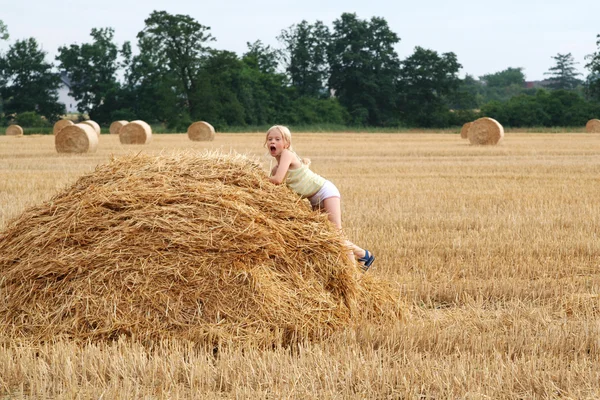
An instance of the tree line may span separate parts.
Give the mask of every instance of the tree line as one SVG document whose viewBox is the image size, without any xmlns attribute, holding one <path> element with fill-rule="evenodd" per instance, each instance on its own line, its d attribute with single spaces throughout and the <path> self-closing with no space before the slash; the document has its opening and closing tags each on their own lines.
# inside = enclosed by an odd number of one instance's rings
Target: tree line
<svg viewBox="0 0 600 400">
<path fill-rule="evenodd" d="M 548 72 L 549 77 L 537 87 L 527 88 L 522 68 L 512 68 L 476 78 L 467 74 L 462 80 L 458 74 L 462 67 L 453 52 L 443 53 L 420 47 L 402 61 L 393 47 L 402 39 L 389 28 L 385 18 L 360 19 L 356 14 L 344 13 L 329 27 L 322 22 L 301 22 L 281 31 L 278 39 L 283 48 L 275 49 L 258 41 L 247 43 L 247 51 L 240 56 L 233 52 L 213 48 L 210 29 L 189 16 L 154 10 L 144 22 L 145 26 L 137 35 L 137 53 L 132 52 L 132 43 L 116 44 L 113 28 L 92 28 L 88 43 L 60 46 L 54 63 L 46 61 L 46 55 L 35 38 L 14 41 L 5 54 L 0 54 L 0 113 L 4 124 L 17 122 L 25 126 L 53 123 L 65 113 L 64 105 L 58 102 L 57 89 L 61 86 L 60 70 L 71 82 L 71 94 L 78 102 L 78 110 L 103 125 L 118 120 L 140 119 L 180 131 L 196 120 L 210 121 L 217 129 L 274 124 L 303 125 L 328 124 L 371 127 L 409 127 L 440 128 L 460 125 L 483 115 L 493 117 L 506 126 L 576 126 L 600 115 L 600 50 L 588 56 L 586 67 L 590 72 L 585 80 L 580 79 L 571 54 L 558 54 Z M 0 40 L 8 40 L 8 28 L 0 20 Z"/>
</svg>

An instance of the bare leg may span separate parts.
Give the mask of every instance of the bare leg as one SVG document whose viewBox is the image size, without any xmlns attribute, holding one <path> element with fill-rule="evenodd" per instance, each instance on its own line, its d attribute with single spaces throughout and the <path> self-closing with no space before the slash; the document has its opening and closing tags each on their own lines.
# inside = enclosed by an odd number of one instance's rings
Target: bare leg
<svg viewBox="0 0 600 400">
<path fill-rule="evenodd" d="M 328 219 L 342 232 L 341 210 L 341 199 L 338 197 L 330 197 L 325 199 L 324 199 L 322 204 L 323 206 L 320 210 L 327 213 Z M 347 246 L 351 249 L 353 254 L 355 258 L 363 258 L 366 254 L 365 250 L 347 240 L 346 239 Z"/>
</svg>

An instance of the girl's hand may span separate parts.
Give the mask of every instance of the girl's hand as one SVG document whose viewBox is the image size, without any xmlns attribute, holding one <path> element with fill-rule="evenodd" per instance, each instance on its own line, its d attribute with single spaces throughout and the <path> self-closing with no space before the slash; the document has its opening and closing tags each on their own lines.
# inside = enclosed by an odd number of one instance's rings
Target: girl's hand
<svg viewBox="0 0 600 400">
<path fill-rule="evenodd" d="M 308 166 L 310 166 L 311 163 L 311 159 L 309 158 L 303 158 L 302 161 L 302 163 Z"/>
</svg>

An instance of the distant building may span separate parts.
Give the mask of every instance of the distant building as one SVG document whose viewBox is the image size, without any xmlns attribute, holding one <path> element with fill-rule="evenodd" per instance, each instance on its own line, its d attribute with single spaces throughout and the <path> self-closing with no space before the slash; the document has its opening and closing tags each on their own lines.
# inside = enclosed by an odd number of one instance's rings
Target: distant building
<svg viewBox="0 0 600 400">
<path fill-rule="evenodd" d="M 548 83 L 548 80 L 543 80 L 539 81 L 526 81 L 525 84 L 525 88 L 529 89 L 536 88 L 542 88 L 547 87 Z"/>
<path fill-rule="evenodd" d="M 78 103 L 69 93 L 71 89 L 71 81 L 66 72 L 67 71 L 61 71 L 60 76 L 61 80 L 61 84 L 58 90 L 58 102 L 64 104 L 66 109 L 66 113 L 78 113 Z"/>
</svg>

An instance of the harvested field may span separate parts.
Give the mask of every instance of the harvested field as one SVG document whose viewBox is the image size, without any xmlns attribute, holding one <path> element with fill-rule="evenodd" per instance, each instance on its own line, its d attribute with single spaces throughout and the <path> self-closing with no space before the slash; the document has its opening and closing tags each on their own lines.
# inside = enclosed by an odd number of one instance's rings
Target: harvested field
<svg viewBox="0 0 600 400">
<path fill-rule="evenodd" d="M 456 134 L 293 134 L 294 146 L 300 155 L 312 158 L 311 168 L 333 181 L 341 190 L 345 234 L 353 241 L 370 249 L 378 257 L 369 275 L 399 286 L 403 320 L 394 321 L 366 315 L 329 334 L 322 340 L 307 340 L 291 347 L 263 348 L 258 343 L 235 346 L 235 340 L 215 351 L 212 345 L 176 337 L 145 342 L 122 338 L 115 341 L 77 342 L 60 338 L 37 344 L 18 336 L 0 335 L 0 396 L 11 398 L 132 398 L 497 398 L 600 398 L 600 239 L 600 135 L 593 133 L 553 134 L 510 133 L 501 146 L 472 146 L 456 139 Z M 62 155 L 54 152 L 53 137 L 28 135 L 18 140 L 0 135 L 0 183 L 0 230 L 5 230 L 13 218 L 67 190 L 82 177 L 115 157 L 139 154 L 141 149 L 121 145 L 117 136 L 108 135 L 95 153 Z M 186 149 L 235 151 L 257 157 L 264 156 L 264 134 L 221 134 L 210 142 L 193 142 L 185 135 L 154 135 L 151 143 L 143 147 L 143 155 L 162 157 Z M 263 168 L 267 170 L 270 159 L 262 157 Z"/>
</svg>

